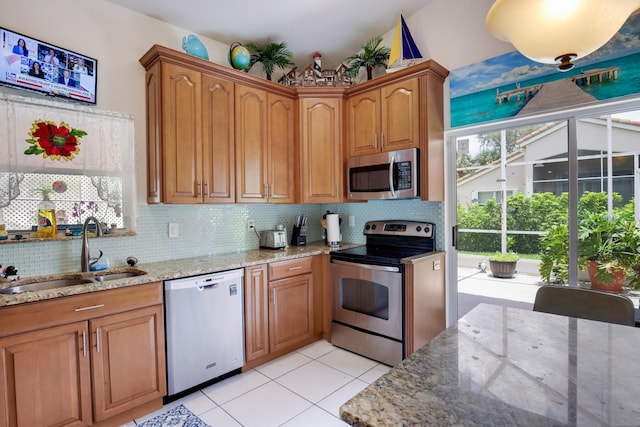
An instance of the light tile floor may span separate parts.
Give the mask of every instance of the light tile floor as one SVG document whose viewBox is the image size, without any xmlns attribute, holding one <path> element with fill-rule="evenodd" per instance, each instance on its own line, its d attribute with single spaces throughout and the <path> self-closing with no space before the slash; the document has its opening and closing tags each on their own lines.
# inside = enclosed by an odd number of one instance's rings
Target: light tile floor
<svg viewBox="0 0 640 427">
<path fill-rule="evenodd" d="M 188 396 L 170 403 L 158 411 L 126 424 L 125 427 L 133 427 L 181 403 L 208 424 L 215 427 L 245 427 L 296 426 L 315 427 L 347 426 L 339 418 L 340 406 L 371 383 L 388 371 L 390 367 L 333 346 L 324 339 L 242 374 L 236 375 L 221 382 L 202 389 Z"/>
</svg>

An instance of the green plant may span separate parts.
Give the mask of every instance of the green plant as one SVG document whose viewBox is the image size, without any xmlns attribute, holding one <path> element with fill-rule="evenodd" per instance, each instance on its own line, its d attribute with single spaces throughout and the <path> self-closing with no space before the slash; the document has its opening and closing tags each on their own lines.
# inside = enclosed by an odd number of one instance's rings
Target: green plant
<svg viewBox="0 0 640 427">
<path fill-rule="evenodd" d="M 568 265 L 569 261 L 568 246 L 568 227 L 562 223 L 551 228 L 546 235 L 541 238 L 540 243 L 540 249 L 541 261 L 539 267 L 540 274 L 545 282 L 549 284 L 565 284 L 568 280 Z"/>
<path fill-rule="evenodd" d="M 263 70 L 268 80 L 272 80 L 272 75 L 276 67 L 277 67 L 283 70 L 290 65 L 295 65 L 292 61 L 293 54 L 292 53 L 284 42 L 279 43 L 271 42 L 262 43 L 250 42 L 245 44 L 245 47 L 254 53 L 251 53 L 250 65 L 244 71 L 249 71 L 255 63 L 260 62 L 262 63 Z"/>
<path fill-rule="evenodd" d="M 361 67 L 366 67 L 368 80 L 372 80 L 372 72 L 374 67 L 379 66 L 386 66 L 390 55 L 390 48 L 381 45 L 383 38 L 381 35 L 370 40 L 364 45 L 362 47 L 362 51 L 356 54 L 351 55 L 344 61 L 348 63 L 348 71 L 353 78 L 357 75 Z"/>
<path fill-rule="evenodd" d="M 496 252 L 495 254 L 489 257 L 489 261 L 502 262 L 516 262 L 520 259 L 517 253 L 504 253 Z"/>
</svg>

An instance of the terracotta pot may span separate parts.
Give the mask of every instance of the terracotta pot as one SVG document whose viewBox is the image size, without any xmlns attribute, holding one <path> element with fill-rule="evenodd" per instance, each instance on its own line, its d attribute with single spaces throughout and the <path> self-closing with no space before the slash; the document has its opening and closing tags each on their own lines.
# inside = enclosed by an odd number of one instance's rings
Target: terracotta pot
<svg viewBox="0 0 640 427">
<path fill-rule="evenodd" d="M 513 278 L 516 269 L 517 261 L 496 261 L 490 260 L 490 268 L 492 273 L 494 277 L 501 278 Z"/>
<path fill-rule="evenodd" d="M 591 260 L 588 262 L 587 269 L 588 271 L 592 289 L 608 291 L 615 292 L 619 292 L 622 290 L 623 282 L 625 275 L 624 269 L 616 272 L 614 281 L 609 283 L 604 283 L 597 279 L 596 275 L 598 268 L 599 262 Z"/>
</svg>

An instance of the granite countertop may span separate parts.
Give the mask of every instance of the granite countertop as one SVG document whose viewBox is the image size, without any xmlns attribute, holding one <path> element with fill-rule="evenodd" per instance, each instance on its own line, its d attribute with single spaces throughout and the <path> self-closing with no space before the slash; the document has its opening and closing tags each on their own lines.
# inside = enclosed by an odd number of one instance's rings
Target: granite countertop
<svg viewBox="0 0 640 427">
<path fill-rule="evenodd" d="M 342 419 L 353 426 L 560 426 L 621 426 L 638 425 L 640 417 L 640 378 L 634 365 L 640 345 L 640 329 L 618 325 L 486 304 L 480 304 L 457 322 L 343 405 L 340 410 Z"/>
<path fill-rule="evenodd" d="M 63 277 L 80 278 L 90 278 L 100 274 L 130 271 L 140 271 L 147 274 L 128 278 L 62 287 L 46 290 L 9 295 L 0 294 L 0 307 L 104 290 L 144 284 L 150 282 L 166 280 L 222 271 L 277 261 L 281 261 L 326 253 L 330 253 L 331 249 L 323 242 L 313 242 L 301 247 L 291 246 L 284 249 L 259 249 L 215 255 L 139 264 L 132 268 L 126 267 L 119 267 L 99 272 L 80 273 L 82 272 L 65 273 L 43 276 L 23 278 L 17 281 L 7 282 L 0 282 L 0 290 L 8 287 L 38 282 L 59 279 Z M 342 243 L 340 249 L 359 246 L 359 244 Z"/>
</svg>

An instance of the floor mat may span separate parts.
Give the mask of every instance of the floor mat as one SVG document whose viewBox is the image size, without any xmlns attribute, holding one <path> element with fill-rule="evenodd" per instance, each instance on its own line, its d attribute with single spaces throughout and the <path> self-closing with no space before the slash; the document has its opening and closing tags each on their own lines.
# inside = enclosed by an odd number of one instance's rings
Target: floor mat
<svg viewBox="0 0 640 427">
<path fill-rule="evenodd" d="M 146 421 L 137 427 L 211 427 L 205 423 L 183 405 L 180 405 L 158 415 L 151 419 Z"/>
</svg>

